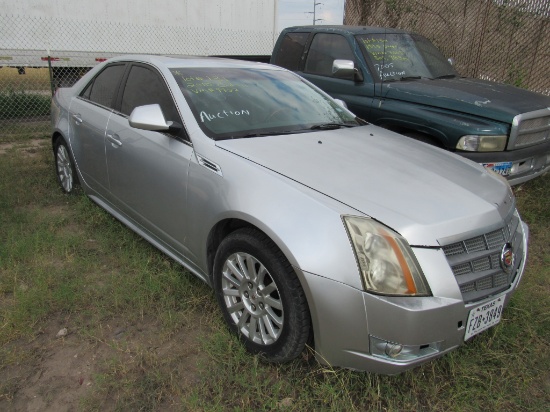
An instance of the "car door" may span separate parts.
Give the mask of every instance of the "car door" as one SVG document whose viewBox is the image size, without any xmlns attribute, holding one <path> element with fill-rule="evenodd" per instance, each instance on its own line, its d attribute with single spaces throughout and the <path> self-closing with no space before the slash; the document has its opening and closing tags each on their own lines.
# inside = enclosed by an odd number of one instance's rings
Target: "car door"
<svg viewBox="0 0 550 412">
<path fill-rule="evenodd" d="M 370 72 L 365 68 L 361 69 L 364 77 L 364 82 L 355 82 L 351 76 L 347 79 L 340 78 L 333 76 L 332 70 L 333 62 L 337 59 L 353 61 L 358 68 L 357 60 L 347 39 L 343 35 L 327 33 L 316 33 L 313 38 L 307 53 L 303 72 L 298 73 L 335 98 L 341 99 L 347 103 L 349 109 L 358 116 L 366 118 L 370 110 L 374 95 L 374 87 Z"/>
<path fill-rule="evenodd" d="M 105 153 L 105 136 L 108 120 L 112 113 L 118 88 L 120 84 L 126 67 L 125 63 L 121 63 L 108 66 L 90 81 L 78 97 L 72 100 L 70 107 L 69 134 L 69 142 L 75 158 L 76 165 L 81 174 L 85 185 L 104 196 L 107 192 L 109 186 Z"/>
<path fill-rule="evenodd" d="M 193 151 L 192 146 L 183 129 L 182 122 L 173 99 L 165 82 L 159 72 L 150 66 L 139 64 L 132 64 L 125 76 L 117 105 L 118 110 L 113 113 L 108 122 L 105 147 L 111 194 L 117 207 L 127 216 L 164 243 L 181 252 L 183 248 L 186 223 L 186 187 L 189 162 Z M 172 132 L 159 132 L 136 129 L 129 125 L 129 115 L 136 106 L 159 103 L 167 121 L 171 121 L 180 126 Z"/>
</svg>

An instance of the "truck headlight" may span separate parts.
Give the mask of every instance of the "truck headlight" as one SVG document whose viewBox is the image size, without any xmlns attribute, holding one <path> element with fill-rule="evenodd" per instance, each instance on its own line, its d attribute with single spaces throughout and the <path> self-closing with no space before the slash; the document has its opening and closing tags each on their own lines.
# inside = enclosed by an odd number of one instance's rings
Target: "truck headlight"
<svg viewBox="0 0 550 412">
<path fill-rule="evenodd" d="M 343 216 L 344 221 L 356 258 L 362 277 L 365 290 L 376 293 L 390 295 L 423 296 L 431 295 L 430 291 L 421 269 L 407 241 L 402 237 L 390 229 L 371 219 L 362 217 L 350 216 Z"/>
<path fill-rule="evenodd" d="M 506 147 L 507 137 L 506 135 L 478 136 L 480 135 L 466 135 L 461 137 L 456 146 L 456 149 L 465 151 L 482 152 L 487 152 L 504 151 Z"/>
</svg>

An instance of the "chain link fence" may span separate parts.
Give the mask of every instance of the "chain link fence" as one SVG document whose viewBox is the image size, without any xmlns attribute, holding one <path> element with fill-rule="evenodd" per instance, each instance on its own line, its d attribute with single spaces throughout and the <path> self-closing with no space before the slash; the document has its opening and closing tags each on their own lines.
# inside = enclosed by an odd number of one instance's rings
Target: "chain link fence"
<svg viewBox="0 0 550 412">
<path fill-rule="evenodd" d="M 10 141 L 15 134 L 36 137 L 49 135 L 49 110 L 52 91 L 57 87 L 71 85 L 93 66 L 115 55 L 136 53 L 159 54 L 232 55 L 253 56 L 270 54 L 277 34 L 272 31 L 233 30 L 220 28 L 183 27 L 160 25 L 156 26 L 83 20 L 70 20 L 0 14 L 0 141 Z M 463 75 L 508 83 L 550 96 L 550 2 L 546 0 L 346 0 L 344 24 L 395 27 L 417 32 L 429 38 L 448 56 L 454 58 L 457 70 Z"/>
<path fill-rule="evenodd" d="M 62 19 L 0 14 L 0 131 L 0 141 L 10 141 L 16 136 L 43 137 L 49 134 L 49 116 L 51 96 L 55 88 L 71 86 L 92 67 L 109 58 L 123 54 L 206 55 L 234 56 L 269 59 L 277 35 L 267 26 L 266 31 L 250 30 L 236 30 L 221 28 L 191 27 L 157 25 L 153 26 L 134 24 L 79 20 L 70 21 Z"/>
<path fill-rule="evenodd" d="M 550 96 L 550 2 L 546 0 L 346 0 L 344 24 L 398 28 L 416 32 L 430 39 L 446 56 L 454 58 L 457 71 L 462 75 L 511 84 Z"/>
</svg>

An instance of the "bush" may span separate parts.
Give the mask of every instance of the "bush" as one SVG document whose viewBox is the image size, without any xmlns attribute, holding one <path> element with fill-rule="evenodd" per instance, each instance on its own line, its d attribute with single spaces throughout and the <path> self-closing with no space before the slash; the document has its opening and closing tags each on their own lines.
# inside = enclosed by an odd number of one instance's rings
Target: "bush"
<svg viewBox="0 0 550 412">
<path fill-rule="evenodd" d="M 30 93 L 23 91 L 18 92 L 12 91 L 7 92 L 0 92 L 0 119 L 11 119 L 44 116 L 49 115 L 50 109 L 51 96 L 37 93 Z"/>
</svg>

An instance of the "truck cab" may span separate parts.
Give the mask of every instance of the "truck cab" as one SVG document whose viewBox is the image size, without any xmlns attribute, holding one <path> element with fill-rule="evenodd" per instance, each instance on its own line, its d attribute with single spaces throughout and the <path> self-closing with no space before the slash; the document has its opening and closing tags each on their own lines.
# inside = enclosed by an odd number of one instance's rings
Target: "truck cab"
<svg viewBox="0 0 550 412">
<path fill-rule="evenodd" d="M 284 29 L 275 46 L 270 62 L 298 73 L 335 98 L 343 100 L 356 115 L 370 122 L 421 141 L 452 151 L 481 164 L 506 177 L 511 185 L 522 183 L 550 170 L 550 97 L 507 85 L 460 76 L 449 61 L 429 40 L 417 34 L 397 29 L 355 26 L 301 26 Z"/>
</svg>

